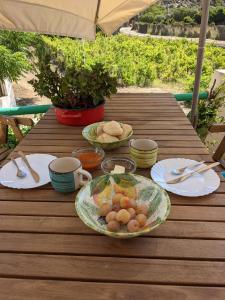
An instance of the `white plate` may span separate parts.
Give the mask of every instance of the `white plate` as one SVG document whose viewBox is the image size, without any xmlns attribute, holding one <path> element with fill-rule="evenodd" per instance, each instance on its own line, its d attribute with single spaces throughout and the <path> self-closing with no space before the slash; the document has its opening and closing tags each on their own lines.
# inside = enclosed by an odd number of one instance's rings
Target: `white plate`
<svg viewBox="0 0 225 300">
<path fill-rule="evenodd" d="M 16 161 L 20 169 L 26 172 L 27 176 L 24 178 L 19 178 L 16 176 L 17 170 L 16 166 L 14 165 L 12 161 L 9 162 L 1 168 L 0 173 L 0 183 L 5 186 L 12 188 L 20 189 L 24 189 L 35 188 L 46 184 L 50 182 L 48 167 L 49 163 L 57 157 L 51 155 L 45 154 L 31 154 L 26 156 L 33 169 L 38 173 L 40 177 L 40 182 L 36 183 L 30 173 L 27 167 L 21 158 L 17 158 Z"/>
<path fill-rule="evenodd" d="M 206 195 L 211 193 L 218 189 L 220 183 L 220 179 L 216 172 L 212 169 L 200 174 L 195 174 L 191 177 L 184 181 L 176 184 L 168 184 L 165 182 L 178 176 L 171 173 L 172 169 L 180 168 L 193 163 L 197 163 L 197 161 L 188 159 L 178 158 L 173 159 L 169 159 L 163 160 L 159 162 L 154 165 L 151 171 L 151 176 L 154 181 L 159 185 L 166 190 L 171 192 L 175 194 L 190 197 L 197 197 Z M 192 170 L 187 169 L 184 174 L 188 173 Z"/>
</svg>

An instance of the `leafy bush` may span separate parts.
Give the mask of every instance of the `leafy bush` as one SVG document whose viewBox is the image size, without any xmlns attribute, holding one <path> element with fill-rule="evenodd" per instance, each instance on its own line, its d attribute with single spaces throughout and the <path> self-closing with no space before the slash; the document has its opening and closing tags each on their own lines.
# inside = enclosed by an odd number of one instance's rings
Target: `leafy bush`
<svg viewBox="0 0 225 300">
<path fill-rule="evenodd" d="M 197 9 L 193 8 L 188 8 L 180 7 L 182 8 L 177 8 L 173 10 L 172 14 L 172 18 L 177 22 L 184 22 L 184 20 L 186 17 L 190 17 L 192 20 L 196 21 L 199 15 L 199 13 Z"/>
<path fill-rule="evenodd" d="M 33 33 L 18 32 L 5 30 L 0 30 L 0 45 L 3 45 L 13 52 L 27 52 L 27 48 L 34 44 L 33 43 L 33 42 L 36 37 L 37 36 Z"/>
<path fill-rule="evenodd" d="M 68 66 L 72 65 L 76 65 L 80 68 L 84 64 L 86 68 L 92 69 L 94 65 L 99 63 L 104 65 L 104 69 L 118 79 L 118 85 L 125 86 L 150 86 L 156 79 L 165 82 L 175 82 L 183 84 L 186 91 L 192 91 L 194 83 L 194 78 L 198 45 L 185 40 L 169 40 L 149 38 L 129 37 L 121 34 L 109 37 L 98 34 L 95 42 L 82 41 L 66 38 L 52 38 L 46 37 L 42 38 L 44 42 L 56 49 L 60 53 L 64 53 L 65 64 Z M 215 69 L 225 68 L 225 49 L 220 48 L 212 45 L 207 45 L 202 75 L 201 88 L 205 90 L 208 86 L 212 75 Z M 42 49 L 41 42 L 38 46 Z M 60 56 L 57 56 L 58 61 Z M 53 55 L 52 59 L 55 59 Z"/>
<path fill-rule="evenodd" d="M 190 16 L 186 16 L 186 18 L 185 16 L 183 20 L 184 22 L 185 23 L 190 25 L 194 25 L 195 24 L 195 20 L 191 17 Z"/>
<path fill-rule="evenodd" d="M 209 23 L 215 23 L 216 25 L 221 24 L 225 24 L 225 7 L 223 6 L 219 6 L 217 7 L 212 7 L 210 10 L 209 19 Z"/>
<path fill-rule="evenodd" d="M 30 64 L 27 57 L 27 49 L 32 43 L 32 41 L 35 35 L 30 33 L 22 33 L 4 30 L 0 30 L 0 82 L 7 78 L 13 81 L 17 81 L 22 74 L 30 69 Z"/>
<path fill-rule="evenodd" d="M 36 78 L 30 81 L 33 86 L 35 91 L 40 95 L 50 98 L 55 106 L 65 108 L 86 108 L 94 106 L 104 102 L 104 97 L 116 93 L 117 80 L 104 66 L 100 61 L 89 60 L 85 60 L 81 52 L 75 55 L 76 50 L 75 47 L 79 42 L 69 39 L 50 38 L 44 37 L 36 46 L 33 54 L 34 58 L 33 64 L 36 71 Z M 78 45 L 81 47 L 82 43 Z"/>
<path fill-rule="evenodd" d="M 183 23 L 196 24 L 200 24 L 201 20 L 201 15 L 199 7 L 189 7 L 191 8 L 183 7 L 175 8 L 171 10 L 168 15 L 166 11 L 162 6 L 156 5 L 151 7 L 141 15 L 140 14 L 139 21 L 142 22 L 156 24 L 160 24 L 160 23 L 164 24 Z M 225 24 L 225 7 L 222 5 L 218 6 L 211 6 L 209 14 L 209 23 L 219 25 Z M 169 23 L 168 21 L 169 18 Z"/>
<path fill-rule="evenodd" d="M 160 19 L 162 22 L 165 18 L 166 12 L 165 8 L 159 5 L 154 5 L 147 9 L 141 16 L 140 14 L 139 20 L 140 22 L 153 23 L 158 23 Z"/>
<path fill-rule="evenodd" d="M 225 123 L 225 118 L 220 116 L 219 117 L 220 111 L 224 106 L 225 104 L 225 82 L 223 82 L 219 87 L 214 90 L 211 90 L 210 92 L 207 100 L 199 100 L 198 111 L 198 118 L 199 116 L 197 130 L 202 140 L 204 141 L 207 135 L 208 131 L 208 129 L 212 124 L 217 123 Z"/>
<path fill-rule="evenodd" d="M 0 45 L 0 81 L 2 81 L 7 78 L 11 80 L 11 81 L 15 81 L 18 80 L 21 75 L 29 69 L 29 65 L 25 56 L 24 53 L 18 52 L 13 53 L 12 51 L 8 49 L 4 46 Z"/>
</svg>

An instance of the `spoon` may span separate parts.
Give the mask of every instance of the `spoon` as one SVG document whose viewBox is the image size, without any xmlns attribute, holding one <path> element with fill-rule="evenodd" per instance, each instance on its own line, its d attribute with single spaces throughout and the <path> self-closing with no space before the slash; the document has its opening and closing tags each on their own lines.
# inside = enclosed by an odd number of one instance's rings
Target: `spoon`
<svg viewBox="0 0 225 300">
<path fill-rule="evenodd" d="M 17 177 L 22 178 L 26 177 L 27 174 L 19 168 L 19 167 L 15 159 L 11 157 L 11 161 L 13 162 L 17 169 L 17 175 L 16 173 Z"/>
<path fill-rule="evenodd" d="M 202 162 L 193 163 L 189 165 L 186 165 L 185 167 L 174 169 L 171 171 L 172 174 L 177 175 L 182 175 L 187 168 L 194 168 L 201 164 L 202 164 L 206 161 L 200 161 Z"/>
</svg>

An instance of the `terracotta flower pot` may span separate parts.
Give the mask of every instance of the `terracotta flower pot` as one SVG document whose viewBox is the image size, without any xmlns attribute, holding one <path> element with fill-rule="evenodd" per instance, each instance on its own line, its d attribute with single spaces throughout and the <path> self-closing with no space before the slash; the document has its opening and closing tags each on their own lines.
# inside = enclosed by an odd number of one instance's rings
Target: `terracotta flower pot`
<svg viewBox="0 0 225 300">
<path fill-rule="evenodd" d="M 55 108 L 55 112 L 57 121 L 62 124 L 66 125 L 75 126 L 79 126 L 88 125 L 97 122 L 102 121 L 104 118 L 104 103 L 95 107 L 86 109 L 64 109 L 56 107 Z"/>
</svg>

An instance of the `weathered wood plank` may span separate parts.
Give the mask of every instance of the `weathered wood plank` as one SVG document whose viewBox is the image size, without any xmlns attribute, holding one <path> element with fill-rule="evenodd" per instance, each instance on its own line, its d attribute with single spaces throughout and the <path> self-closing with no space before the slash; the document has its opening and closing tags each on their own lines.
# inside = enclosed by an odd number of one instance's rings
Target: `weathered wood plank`
<svg viewBox="0 0 225 300">
<path fill-rule="evenodd" d="M 188 259 L 225 260 L 225 240 L 197 240 L 165 238 L 159 238 L 153 237 L 125 240 L 114 239 L 109 242 L 109 238 L 105 236 L 93 236 L 73 235 L 53 234 L 11 233 L 0 233 L 0 252 L 27 253 L 54 254 L 58 254 L 100 256 L 143 258 L 169 258 L 178 259 L 176 258 Z"/>
<path fill-rule="evenodd" d="M 2 253 L 0 256 L 0 276 L 7 276 L 20 278 L 59 279 L 68 279 L 80 281 L 92 281 L 138 283 L 158 283 L 165 284 L 208 285 L 225 286 L 225 262 L 195 261 L 152 259 L 135 259 L 135 263 L 131 263 L 131 258 L 95 257 L 84 256 L 46 255 L 24 254 L 12 254 Z"/>
<path fill-rule="evenodd" d="M 89 300 L 93 298 L 93 292 L 95 299 L 99 300 L 114 299 L 122 300 L 123 299 L 138 299 L 147 300 L 151 299 L 170 300 L 184 299 L 189 300 L 204 300 L 208 298 L 212 300 L 224 300 L 225 293 L 225 289 L 220 287 L 200 287 L 178 286 L 147 285 L 139 284 L 93 283 L 95 282 L 83 282 L 43 280 L 30 280 L 6 278 L 0 278 L 0 285 L 1 295 L 3 299 L 12 300 L 30 299 L 35 300 L 81 300 Z M 12 291 L 16 291 L 16 293 L 12 293 Z"/>
<path fill-rule="evenodd" d="M 68 217 L 36 216 L 7 216 L 1 215 L 0 220 L 0 232 L 20 232 L 43 233 L 52 233 L 75 234 L 79 234 L 98 235 L 98 233 L 90 229 L 77 217 Z M 221 239 L 225 240 L 225 222 L 221 222 L 181 221 L 180 220 L 176 221 L 169 220 L 156 229 L 145 236 L 173 238 L 200 239 Z"/>
</svg>

